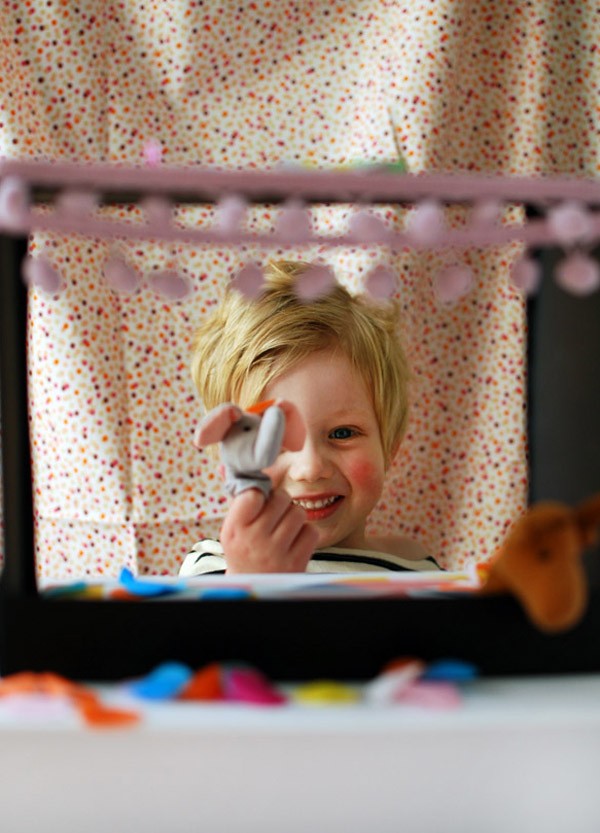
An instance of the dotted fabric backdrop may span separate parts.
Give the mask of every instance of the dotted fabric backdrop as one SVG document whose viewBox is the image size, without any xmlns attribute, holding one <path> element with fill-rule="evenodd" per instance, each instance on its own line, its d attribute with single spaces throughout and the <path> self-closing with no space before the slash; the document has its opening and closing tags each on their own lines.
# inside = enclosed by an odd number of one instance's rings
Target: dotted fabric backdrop
<svg viewBox="0 0 600 833">
<path fill-rule="evenodd" d="M 272 167 L 285 162 L 321 166 L 396 159 L 394 135 L 412 171 L 549 172 L 598 174 L 598 11 L 596 2 L 537 0 L 374 2 L 239 2 L 47 0 L 5 0 L 0 7 L 0 153 L 11 157 L 142 162 L 145 143 L 160 141 L 165 163 L 233 167 Z M 190 545 L 202 535 L 217 535 L 226 505 L 212 462 L 194 451 L 191 440 L 200 410 L 188 376 L 189 350 L 194 327 L 215 304 L 236 267 L 247 257 L 281 256 L 284 252 L 177 249 L 150 243 L 117 246 L 141 272 L 174 264 L 190 278 L 194 293 L 183 303 L 168 303 L 146 287 L 132 296 L 117 296 L 104 286 L 100 273 L 109 248 L 99 241 L 39 237 L 31 243 L 61 268 L 67 288 L 56 300 L 32 293 L 30 313 L 31 391 L 39 573 L 46 578 L 117 573 L 124 563 L 141 573 L 175 573 Z M 449 568 L 488 558 L 526 500 L 524 302 L 507 281 L 516 246 L 498 250 L 396 256 L 405 338 L 414 373 L 410 430 L 372 521 L 372 531 L 413 535 Z M 467 261 L 477 274 L 475 288 L 453 307 L 440 304 L 432 290 L 433 269 L 456 259 Z M 320 252 L 335 266 L 339 279 L 358 292 L 369 266 L 389 258 L 384 250 Z M 325 232 L 346 225 L 349 207 L 314 210 L 313 222 Z M 211 220 L 209 208 L 180 210 L 179 221 L 198 225 Z M 267 206 L 253 210 L 251 225 L 267 229 L 277 214 Z M 388 223 L 402 222 L 392 209 L 380 208 Z M 121 216 L 135 222 L 137 211 L 122 209 Z"/>
</svg>

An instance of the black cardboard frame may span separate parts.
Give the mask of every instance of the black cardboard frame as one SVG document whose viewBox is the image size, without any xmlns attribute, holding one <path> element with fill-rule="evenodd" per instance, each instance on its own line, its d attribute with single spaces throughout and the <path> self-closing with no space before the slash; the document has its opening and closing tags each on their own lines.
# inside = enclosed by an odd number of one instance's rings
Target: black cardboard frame
<svg viewBox="0 0 600 833">
<path fill-rule="evenodd" d="M 162 661 L 179 660 L 197 668 L 211 661 L 234 661 L 252 663 L 277 680 L 300 680 L 320 677 L 361 680 L 375 676 L 387 661 L 407 654 L 428 660 L 456 656 L 476 664 L 483 675 L 574 673 L 600 671 L 600 591 L 593 581 L 588 611 L 579 625 L 567 633 L 550 636 L 535 630 L 512 597 L 483 598 L 460 594 L 431 598 L 400 599 L 257 601 L 110 601 L 47 599 L 38 594 L 36 585 L 27 390 L 27 291 L 19 275 L 27 241 L 0 235 L 0 390 L 2 415 L 5 561 L 0 581 L 0 675 L 21 671 L 52 671 L 83 680 L 113 680 L 146 673 Z M 580 431 L 572 410 L 566 409 L 549 430 L 546 409 L 562 379 L 543 344 L 552 337 L 563 299 L 548 306 L 542 293 L 530 305 L 529 383 L 533 498 L 561 497 L 566 483 L 582 497 L 600 485 L 600 441 Z M 577 366 L 578 384 L 595 391 L 600 377 L 600 355 L 586 354 L 586 343 L 578 343 L 582 359 L 564 367 L 568 376 Z M 537 469 L 550 453 L 557 457 L 554 484 L 546 470 L 541 481 Z M 600 420 L 586 419 L 585 428 L 590 432 Z M 572 436 L 576 436 L 580 457 L 572 453 Z M 593 449 L 591 462 L 585 445 L 589 440 Z M 570 439 L 566 448 L 560 437 Z"/>
</svg>

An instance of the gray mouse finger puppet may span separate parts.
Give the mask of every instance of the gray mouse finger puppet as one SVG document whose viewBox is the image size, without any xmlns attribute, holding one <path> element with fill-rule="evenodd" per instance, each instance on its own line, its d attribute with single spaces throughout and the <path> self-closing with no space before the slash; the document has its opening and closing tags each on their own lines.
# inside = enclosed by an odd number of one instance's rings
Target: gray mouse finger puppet
<svg viewBox="0 0 600 833">
<path fill-rule="evenodd" d="M 302 449 L 305 438 L 305 429 L 299 413 L 291 402 L 270 400 L 251 407 L 245 411 L 232 403 L 226 403 L 218 406 L 207 414 L 198 427 L 194 442 L 198 449 L 220 441 L 222 459 L 225 471 L 225 489 L 234 496 L 250 488 L 259 489 L 267 499 L 272 489 L 271 479 L 263 470 L 273 464 L 282 448 L 293 451 Z"/>
</svg>

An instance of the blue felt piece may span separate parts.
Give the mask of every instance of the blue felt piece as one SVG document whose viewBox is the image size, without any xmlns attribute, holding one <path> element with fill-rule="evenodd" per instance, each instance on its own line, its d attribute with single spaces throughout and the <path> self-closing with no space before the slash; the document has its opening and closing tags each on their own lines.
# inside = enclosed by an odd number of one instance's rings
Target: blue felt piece
<svg viewBox="0 0 600 833">
<path fill-rule="evenodd" d="M 201 600 L 221 600 L 242 599 L 251 598 L 252 595 L 250 590 L 244 588 L 234 587 L 230 588 L 226 587 L 212 587 L 201 590 L 199 595 Z"/>
<path fill-rule="evenodd" d="M 479 676 L 478 669 L 473 664 L 457 659 L 441 659 L 433 662 L 429 664 L 421 677 L 422 680 L 460 682 L 474 679 Z"/>
<path fill-rule="evenodd" d="M 168 662 L 158 666 L 146 676 L 132 683 L 128 687 L 131 693 L 143 699 L 161 700 L 174 698 L 187 684 L 193 675 L 193 670 L 184 664 L 176 662 Z"/>
<path fill-rule="evenodd" d="M 148 597 L 172 594 L 179 592 L 183 587 L 179 584 L 162 583 L 157 581 L 145 581 L 134 576 L 129 568 L 122 567 L 119 577 L 119 584 L 131 594 Z"/>
</svg>

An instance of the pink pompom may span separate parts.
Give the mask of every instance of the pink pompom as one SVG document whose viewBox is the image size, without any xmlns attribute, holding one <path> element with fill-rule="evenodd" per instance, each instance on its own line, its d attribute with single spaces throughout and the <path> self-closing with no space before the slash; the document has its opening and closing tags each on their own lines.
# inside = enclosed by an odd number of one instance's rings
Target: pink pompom
<svg viewBox="0 0 600 833">
<path fill-rule="evenodd" d="M 566 257 L 556 268 L 556 283 L 570 293 L 582 296 L 590 294 L 600 286 L 600 270 L 594 259 L 580 252 L 575 252 Z"/>
<path fill-rule="evenodd" d="M 294 289 L 296 295 L 300 300 L 309 302 L 325 295 L 329 293 L 335 284 L 335 275 L 332 268 L 325 264 L 316 263 L 310 266 L 307 270 L 296 277 Z"/>
<path fill-rule="evenodd" d="M 371 270 L 367 276 L 365 283 L 365 289 L 369 295 L 378 300 L 386 300 L 392 297 L 397 286 L 395 272 L 390 268 L 383 265 L 378 265 Z"/>
<path fill-rule="evenodd" d="M 139 278 L 135 270 L 127 264 L 125 260 L 114 255 L 108 259 L 104 265 L 103 272 L 107 285 L 113 290 L 117 292 L 127 294 L 135 292 L 139 285 Z"/>
<path fill-rule="evenodd" d="M 28 190 L 24 182 L 19 178 L 15 176 L 7 176 L 0 183 L 0 228 L 4 228 L 10 231 L 18 231 L 22 229 L 25 223 L 29 207 L 29 197 Z"/>
<path fill-rule="evenodd" d="M 516 261 L 512 267 L 510 277 L 512 284 L 526 295 L 534 294 L 538 290 L 541 278 L 541 269 L 539 263 L 532 258 L 524 256 Z"/>
<path fill-rule="evenodd" d="M 163 227 L 171 224 L 173 216 L 173 207 L 170 201 L 162 197 L 155 196 L 151 196 L 141 201 L 141 206 L 145 214 L 148 225 L 156 227 Z"/>
<path fill-rule="evenodd" d="M 365 210 L 360 210 L 352 215 L 349 222 L 349 229 L 352 235 L 361 243 L 384 243 L 389 237 L 389 230 L 380 218 Z"/>
<path fill-rule="evenodd" d="M 239 231 L 241 225 L 246 215 L 248 208 L 248 204 L 246 200 L 238 195 L 230 195 L 222 198 L 218 203 L 217 208 L 217 224 L 220 232 L 224 234 L 230 234 Z"/>
<path fill-rule="evenodd" d="M 548 213 L 548 225 L 555 238 L 559 243 L 567 245 L 575 242 L 588 240 L 593 231 L 593 226 L 591 218 L 584 206 L 574 201 L 569 201 L 551 209 Z"/>
<path fill-rule="evenodd" d="M 425 200 L 416 207 L 413 213 L 409 217 L 407 223 L 407 230 L 409 235 L 416 244 L 426 246 L 437 242 L 443 234 L 445 230 L 445 224 L 443 208 L 437 201 L 431 200 Z"/>
<path fill-rule="evenodd" d="M 257 263 L 250 263 L 243 266 L 231 282 L 231 286 L 249 300 L 255 300 L 261 293 L 263 288 L 264 278 L 263 270 Z"/>
<path fill-rule="evenodd" d="M 474 282 L 474 278 L 472 270 L 466 264 L 452 264 L 441 269 L 434 279 L 434 286 L 436 294 L 440 301 L 450 304 L 456 301 L 468 293 L 472 287 Z"/>
<path fill-rule="evenodd" d="M 94 192 L 77 189 L 68 189 L 60 194 L 56 204 L 59 211 L 72 216 L 88 216 L 95 210 L 98 204 L 98 197 Z"/>
<path fill-rule="evenodd" d="M 161 143 L 155 139 L 151 139 L 143 145 L 143 156 L 147 165 L 152 167 L 160 164 L 162 160 L 163 148 Z"/>
<path fill-rule="evenodd" d="M 310 239 L 311 235 L 311 228 L 310 217 L 307 208 L 301 201 L 291 200 L 284 204 L 279 215 L 276 226 L 277 235 L 284 241 L 288 243 L 300 243 Z"/>
<path fill-rule="evenodd" d="M 170 300 L 179 301 L 188 296 L 190 292 L 190 287 L 189 283 L 185 277 L 179 273 L 173 270 L 165 270 L 167 271 L 153 273 L 147 276 L 148 283 L 155 293 Z"/>
<path fill-rule="evenodd" d="M 471 216 L 471 222 L 477 226 L 491 226 L 496 224 L 499 218 L 501 206 L 496 200 L 490 199 L 483 199 L 474 204 Z"/>
<path fill-rule="evenodd" d="M 35 257 L 28 256 L 24 260 L 22 266 L 22 274 L 25 281 L 28 286 L 38 288 L 48 294 L 54 295 L 60 292 L 62 288 L 62 280 L 59 272 L 54 269 L 46 257 L 42 255 Z"/>
</svg>

